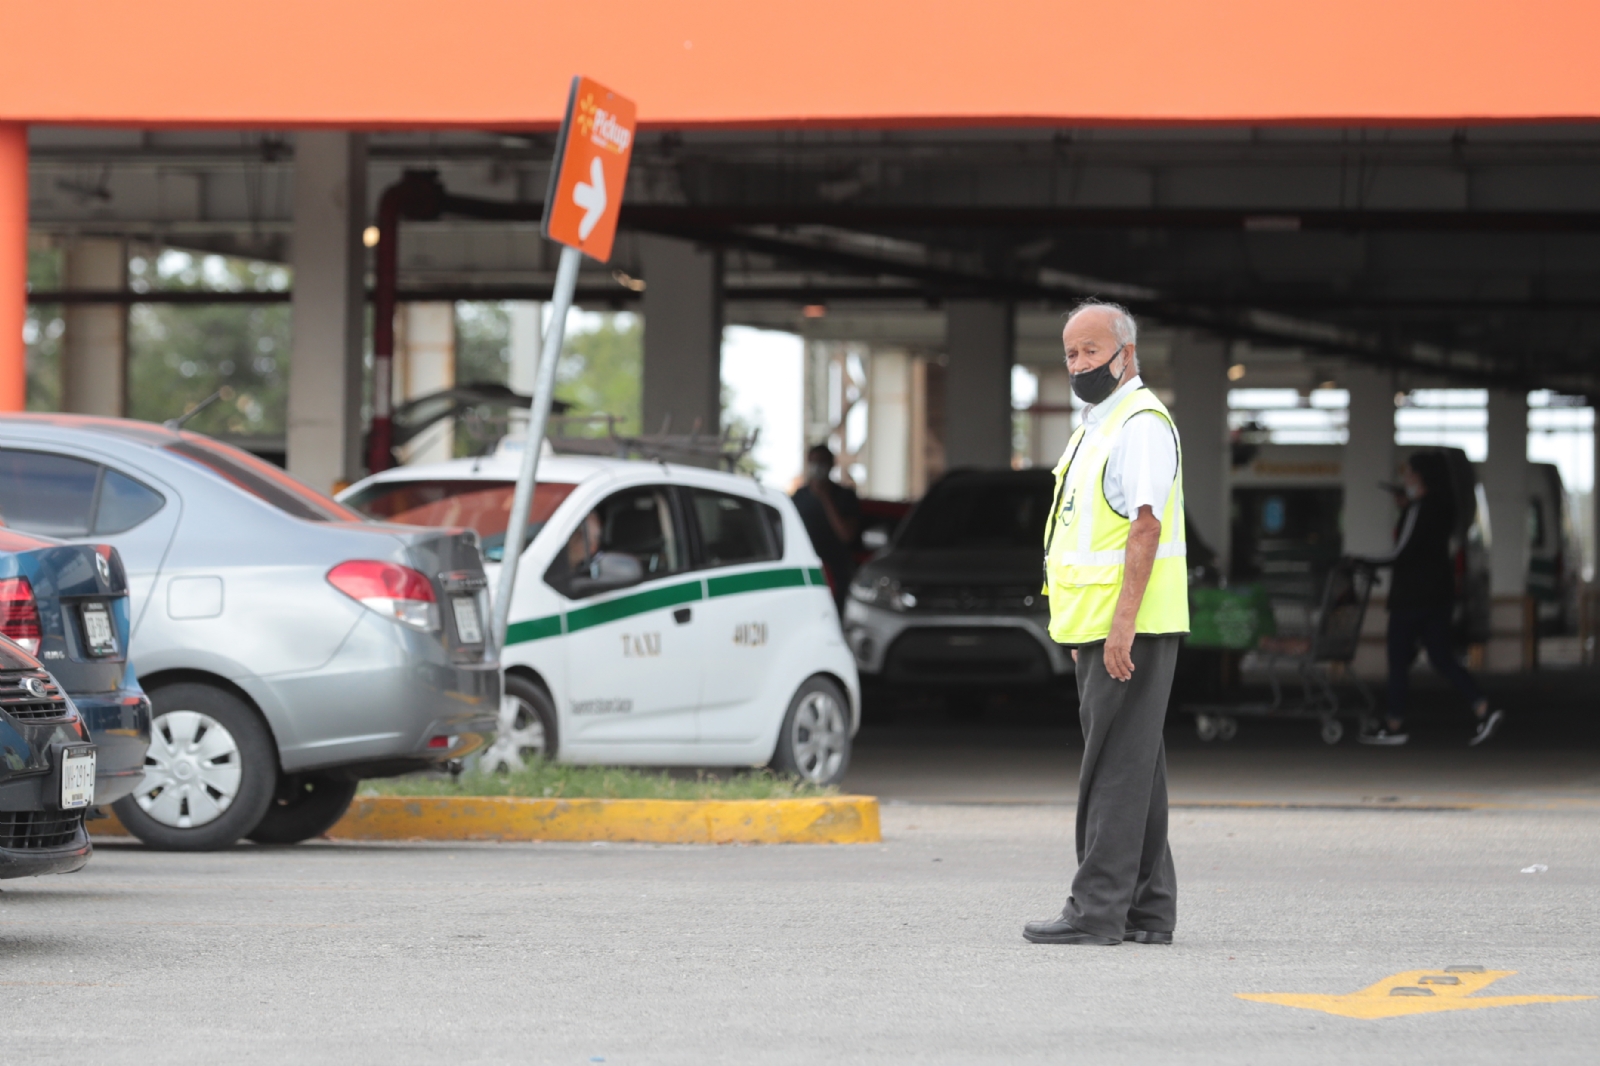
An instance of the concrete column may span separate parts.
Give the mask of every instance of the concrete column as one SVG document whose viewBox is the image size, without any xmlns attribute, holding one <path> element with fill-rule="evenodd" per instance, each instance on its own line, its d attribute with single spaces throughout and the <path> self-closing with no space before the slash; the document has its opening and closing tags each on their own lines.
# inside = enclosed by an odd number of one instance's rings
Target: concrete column
<svg viewBox="0 0 1600 1066">
<path fill-rule="evenodd" d="M 1014 313 L 1010 303 L 962 299 L 945 301 L 947 364 L 944 443 L 947 467 L 1009 468 L 1012 454 L 1011 370 L 1014 348 Z"/>
<path fill-rule="evenodd" d="M 720 253 L 699 248 L 693 242 L 640 235 L 638 245 L 646 286 L 643 302 L 644 319 L 642 393 L 642 429 L 645 434 L 658 434 L 669 417 L 673 434 L 720 433 L 722 316 L 722 270 Z"/>
<path fill-rule="evenodd" d="M 868 370 L 868 426 L 866 448 L 867 479 L 861 489 L 865 494 L 882 499 L 906 499 L 911 495 L 912 448 L 920 442 L 920 434 L 915 433 L 914 361 L 908 352 L 895 350 L 873 350 Z"/>
<path fill-rule="evenodd" d="M 1038 390 L 1030 444 L 1032 451 L 1031 458 L 1035 466 L 1053 470 L 1063 456 L 1073 431 L 1071 376 L 1064 365 L 1050 365 L 1037 369 Z"/>
<path fill-rule="evenodd" d="M 27 311 L 26 305 L 29 219 L 28 202 L 29 175 L 27 127 L 20 123 L 0 123 L 0 412 L 22 411 L 26 405 L 26 346 L 23 335 Z"/>
<path fill-rule="evenodd" d="M 1170 360 L 1175 399 L 1172 413 L 1179 432 L 1183 453 L 1185 503 L 1190 521 L 1200 537 L 1216 554 L 1218 566 L 1225 572 L 1229 569 L 1231 532 L 1229 489 L 1231 462 L 1227 418 L 1227 345 L 1223 340 L 1198 334 L 1180 333 L 1174 337 Z"/>
<path fill-rule="evenodd" d="M 126 304 L 70 304 L 65 307 L 61 355 L 61 407 L 64 411 L 113 417 L 126 415 L 127 329 L 128 309 Z M 123 290 L 127 283 L 127 251 L 125 242 L 117 239 L 81 238 L 69 242 L 64 249 L 64 287 L 70 290 Z M 168 416 L 182 413 L 174 409 Z"/>
<path fill-rule="evenodd" d="M 543 339 L 543 302 L 517 301 L 506 304 L 509 321 L 509 348 L 510 360 L 507 383 L 513 391 L 531 397 L 536 389 Z M 515 436 L 527 436 L 528 409 L 513 409 L 508 420 L 508 434 Z"/>
<path fill-rule="evenodd" d="M 360 477 L 362 470 L 360 409 L 362 400 L 365 317 L 365 256 L 360 234 L 367 221 L 365 140 L 359 135 L 336 132 L 302 132 L 296 135 L 293 249 L 293 330 L 287 408 L 287 460 L 289 472 L 320 492 Z"/>
<path fill-rule="evenodd" d="M 1481 469 L 1489 509 L 1492 540 L 1490 555 L 1491 591 L 1494 596 L 1519 596 L 1525 594 L 1528 550 L 1526 526 L 1529 503 L 1527 456 L 1528 410 L 1525 393 L 1490 390 L 1488 397 L 1488 456 Z"/>
<path fill-rule="evenodd" d="M 1340 373 L 1338 383 L 1349 391 L 1348 438 L 1342 462 L 1344 534 L 1344 553 L 1370 555 L 1385 553 L 1392 548 L 1395 514 L 1391 497 L 1377 486 L 1379 482 L 1392 481 L 1396 472 L 1394 380 L 1389 372 L 1353 365 Z"/>
<path fill-rule="evenodd" d="M 536 388 L 538 367 L 540 363 L 543 339 L 543 302 L 517 301 L 506 304 L 510 324 L 509 339 L 510 363 L 508 373 L 508 386 L 515 392 L 531 396 Z"/>
<path fill-rule="evenodd" d="M 906 493 L 907 499 L 920 499 L 926 492 L 931 480 L 933 461 L 930 437 L 930 368 L 938 369 L 927 358 L 918 356 L 910 359 L 909 449 Z"/>
<path fill-rule="evenodd" d="M 828 443 L 835 419 L 835 413 L 832 409 L 831 369 L 833 362 L 831 346 L 828 342 L 806 339 L 804 343 L 803 396 L 804 444 L 807 449 L 815 445 Z"/>
<path fill-rule="evenodd" d="M 1590 522 L 1589 555 L 1589 571 L 1591 583 L 1600 583 L 1600 408 L 1596 408 L 1594 421 L 1591 431 L 1592 451 L 1591 484 L 1589 495 Z"/>
<path fill-rule="evenodd" d="M 455 307 L 451 302 L 418 302 L 398 305 L 396 316 L 396 344 L 393 381 L 395 406 L 452 387 L 455 383 Z M 447 421 L 436 424 L 400 449 L 402 461 L 407 464 L 439 462 L 453 458 L 454 424 Z"/>
</svg>

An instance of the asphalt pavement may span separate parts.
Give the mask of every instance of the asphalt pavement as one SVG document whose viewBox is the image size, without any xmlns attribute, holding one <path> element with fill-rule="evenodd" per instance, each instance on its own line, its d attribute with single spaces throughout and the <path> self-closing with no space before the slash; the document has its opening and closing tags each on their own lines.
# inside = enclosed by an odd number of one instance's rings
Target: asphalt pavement
<svg viewBox="0 0 1600 1066">
<path fill-rule="evenodd" d="M 0 884 L 0 978 L 6 1003 L 2 1055 L 7 1062 L 586 1063 L 1277 1063 L 1591 1063 L 1600 1040 L 1600 999 L 1458 1008 L 1475 998 L 1600 994 L 1600 820 L 1588 809 L 1407 810 L 1180 808 L 1172 825 L 1182 915 L 1175 946 L 1051 947 L 1024 943 L 1020 924 L 1059 908 L 1071 870 L 1072 807 L 1055 804 L 888 804 L 881 846 L 308 845 L 179 856 L 108 843 L 81 874 Z M 1344 997 L 1398 974 L 1410 994 L 1306 1000 L 1337 1011 L 1434 1010 L 1376 1019 L 1238 998 L 1242 992 Z"/>
</svg>

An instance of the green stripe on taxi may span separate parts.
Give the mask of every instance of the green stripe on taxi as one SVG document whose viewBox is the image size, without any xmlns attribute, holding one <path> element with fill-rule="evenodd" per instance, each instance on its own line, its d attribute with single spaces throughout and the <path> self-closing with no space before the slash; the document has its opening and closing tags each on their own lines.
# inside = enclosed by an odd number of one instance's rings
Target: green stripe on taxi
<svg viewBox="0 0 1600 1066">
<path fill-rule="evenodd" d="M 820 568 L 776 568 L 693 580 L 644 591 L 569 611 L 565 616 L 565 627 L 561 614 L 511 623 L 508 630 L 507 646 L 574 632 L 656 610 L 701 600 L 771 589 L 826 585 L 825 576 Z"/>
</svg>

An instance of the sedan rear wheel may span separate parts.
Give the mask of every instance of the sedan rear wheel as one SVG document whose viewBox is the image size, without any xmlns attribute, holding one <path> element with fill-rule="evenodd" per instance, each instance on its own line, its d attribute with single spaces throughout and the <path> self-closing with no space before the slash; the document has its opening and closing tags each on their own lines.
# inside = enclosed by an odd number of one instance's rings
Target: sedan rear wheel
<svg viewBox="0 0 1600 1066">
<path fill-rule="evenodd" d="M 795 776 L 811 784 L 830 785 L 838 783 L 848 767 L 851 751 L 850 713 L 848 699 L 838 685 L 830 679 L 818 676 L 807 680 L 792 699 L 781 730 L 772 765 L 778 772 Z"/>
<path fill-rule="evenodd" d="M 232 845 L 259 824 L 273 797 L 278 774 L 275 745 L 256 711 L 231 693 L 206 685 L 186 683 L 161 687 L 150 693 L 153 706 L 152 741 L 146 756 L 145 775 L 134 792 L 113 804 L 113 809 L 128 831 L 150 846 L 173 850 L 212 850 Z"/>
</svg>

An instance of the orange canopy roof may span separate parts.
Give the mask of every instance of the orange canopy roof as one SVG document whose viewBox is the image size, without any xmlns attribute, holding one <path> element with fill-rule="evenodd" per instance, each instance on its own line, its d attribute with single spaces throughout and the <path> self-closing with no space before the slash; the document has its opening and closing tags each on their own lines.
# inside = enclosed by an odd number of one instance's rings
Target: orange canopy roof
<svg viewBox="0 0 1600 1066">
<path fill-rule="evenodd" d="M 50 3 L 9 3 L 0 45 L 0 120 L 149 127 L 546 128 L 557 123 L 571 74 L 586 73 L 635 98 L 646 127 L 1211 122 L 1426 122 L 1600 118 L 1600 83 L 1592 53 L 1600 34 L 1600 4 L 1592 0 L 976 0 L 485 0 L 275 0 L 257 4 L 191 0 L 56 0 Z"/>
</svg>

